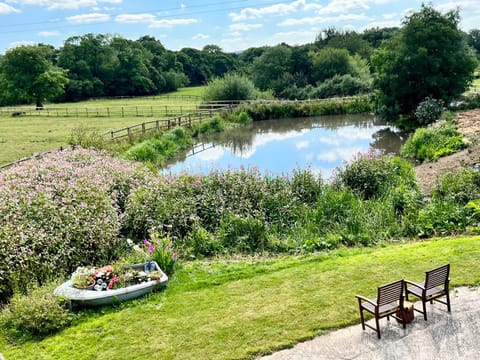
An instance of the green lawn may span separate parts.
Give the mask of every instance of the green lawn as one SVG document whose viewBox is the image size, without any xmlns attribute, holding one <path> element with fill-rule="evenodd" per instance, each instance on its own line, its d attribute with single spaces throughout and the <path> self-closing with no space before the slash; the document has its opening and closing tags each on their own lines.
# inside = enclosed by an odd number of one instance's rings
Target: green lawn
<svg viewBox="0 0 480 360">
<path fill-rule="evenodd" d="M 57 149 L 67 144 L 67 139 L 73 129 L 82 126 L 102 132 L 165 117 L 165 110 L 173 114 L 183 113 L 192 111 L 201 100 L 187 99 L 175 99 L 167 95 L 196 95 L 201 93 L 203 87 L 183 88 L 174 93 L 158 97 L 144 97 L 127 99 L 105 100 L 94 100 L 86 102 L 59 104 L 47 104 L 45 111 L 37 112 L 44 115 L 12 117 L 9 111 L 0 116 L 0 165 L 40 152 Z M 71 116 L 55 116 L 57 109 L 63 114 L 67 108 Z M 124 117 L 121 116 L 122 106 L 124 110 Z M 48 111 L 53 116 L 44 116 Z M 107 111 L 111 116 L 107 117 Z"/>
<path fill-rule="evenodd" d="M 103 308 L 91 313 L 76 324 L 58 334 L 37 342 L 28 342 L 15 346 L 0 340 L 0 350 L 9 359 L 246 359 L 290 346 L 331 329 L 359 323 L 357 303 L 354 295 L 358 293 L 372 297 L 376 294 L 376 287 L 403 277 L 420 281 L 424 276 L 424 271 L 447 262 L 451 264 L 452 286 L 480 284 L 480 272 L 477 267 L 480 256 L 480 236 L 467 238 L 439 239 L 412 243 L 396 244 L 377 248 L 349 249 L 301 257 L 200 262 L 189 263 L 177 272 L 165 291 L 113 308 Z"/>
</svg>

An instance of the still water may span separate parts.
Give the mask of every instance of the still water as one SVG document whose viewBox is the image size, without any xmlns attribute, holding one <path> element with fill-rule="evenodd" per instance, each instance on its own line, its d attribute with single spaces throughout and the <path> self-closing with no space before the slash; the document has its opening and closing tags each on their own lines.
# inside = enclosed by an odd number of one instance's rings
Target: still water
<svg viewBox="0 0 480 360">
<path fill-rule="evenodd" d="M 407 134 L 371 115 L 346 115 L 260 121 L 244 127 L 235 128 L 208 138 L 191 149 L 187 154 L 173 160 L 162 172 L 175 174 L 185 172 L 195 174 L 206 174 L 214 170 L 220 170 L 246 168 L 257 168 L 262 174 L 271 175 L 289 174 L 293 169 L 310 168 L 313 172 L 320 173 L 324 179 L 328 179 L 335 168 L 350 160 L 359 152 L 366 152 L 371 149 L 380 150 L 390 153 L 398 153 L 400 147 L 406 139 Z"/>
</svg>

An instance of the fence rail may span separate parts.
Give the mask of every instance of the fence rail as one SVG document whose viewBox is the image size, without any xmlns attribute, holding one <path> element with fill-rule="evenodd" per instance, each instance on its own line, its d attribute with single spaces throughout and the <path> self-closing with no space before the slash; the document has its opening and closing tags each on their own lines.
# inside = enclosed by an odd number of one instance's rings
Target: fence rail
<svg viewBox="0 0 480 360">
<path fill-rule="evenodd" d="M 111 130 L 102 134 L 107 140 L 115 140 L 132 137 L 133 135 L 144 134 L 151 131 L 167 131 L 175 127 L 180 126 L 191 127 L 193 123 L 202 121 L 213 116 L 218 113 L 232 110 L 235 105 L 227 105 L 223 104 L 223 106 L 213 106 L 207 110 L 193 112 L 172 117 L 165 119 L 161 119 L 144 122 L 130 126 L 115 130 Z"/>
</svg>

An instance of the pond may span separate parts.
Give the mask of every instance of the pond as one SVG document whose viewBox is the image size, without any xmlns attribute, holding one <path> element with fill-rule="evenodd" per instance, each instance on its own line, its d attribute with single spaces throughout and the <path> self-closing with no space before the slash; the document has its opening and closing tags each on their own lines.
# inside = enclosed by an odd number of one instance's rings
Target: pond
<svg viewBox="0 0 480 360">
<path fill-rule="evenodd" d="M 366 152 L 372 149 L 396 154 L 406 139 L 407 134 L 371 115 L 363 114 L 272 120 L 255 122 L 249 125 L 236 128 L 209 137 L 202 142 L 195 145 L 187 154 L 172 160 L 162 172 L 175 174 L 179 173 L 206 174 L 214 170 L 257 168 L 262 174 L 269 175 L 289 174 L 293 169 L 310 168 L 312 172 L 319 173 L 325 180 L 330 177 L 335 168 L 350 160 L 359 152 Z"/>
</svg>

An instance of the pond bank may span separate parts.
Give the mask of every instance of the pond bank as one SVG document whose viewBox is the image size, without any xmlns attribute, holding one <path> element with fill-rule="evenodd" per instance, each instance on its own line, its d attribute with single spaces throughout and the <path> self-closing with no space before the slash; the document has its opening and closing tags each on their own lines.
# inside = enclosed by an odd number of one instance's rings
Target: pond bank
<svg viewBox="0 0 480 360">
<path fill-rule="evenodd" d="M 458 130 L 467 141 L 471 144 L 470 147 L 457 153 L 441 158 L 435 162 L 424 163 L 415 167 L 415 172 L 419 183 L 424 193 L 429 193 L 436 180 L 437 176 L 453 170 L 458 170 L 463 167 L 471 167 L 480 163 L 480 143 L 477 142 L 480 137 L 480 109 L 459 112 L 454 120 Z"/>
</svg>

